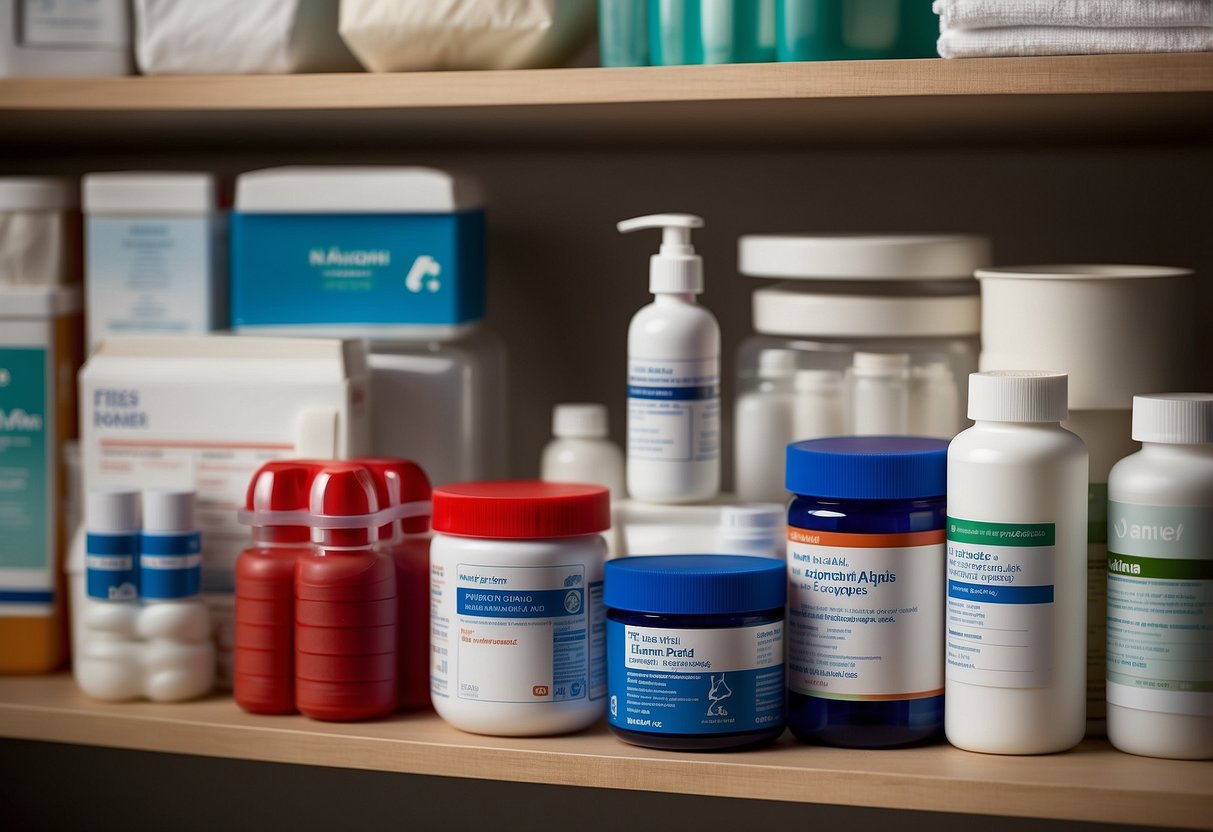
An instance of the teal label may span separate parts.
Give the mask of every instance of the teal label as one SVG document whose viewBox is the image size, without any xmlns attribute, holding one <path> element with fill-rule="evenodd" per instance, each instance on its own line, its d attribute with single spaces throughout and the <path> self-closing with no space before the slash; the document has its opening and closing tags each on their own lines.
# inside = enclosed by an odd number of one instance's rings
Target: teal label
<svg viewBox="0 0 1213 832">
<path fill-rule="evenodd" d="M 47 350 L 43 348 L 3 347 L 0 351 L 0 610 L 17 615 L 38 614 L 38 607 L 46 608 L 54 598 L 51 569 L 53 544 L 48 517 L 49 449 L 46 398 Z"/>
</svg>

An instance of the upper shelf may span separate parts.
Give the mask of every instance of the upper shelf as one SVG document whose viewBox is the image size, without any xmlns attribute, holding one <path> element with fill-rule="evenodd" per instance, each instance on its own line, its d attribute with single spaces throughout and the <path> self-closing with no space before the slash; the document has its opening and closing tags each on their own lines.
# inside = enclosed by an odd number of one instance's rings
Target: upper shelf
<svg viewBox="0 0 1213 832">
<path fill-rule="evenodd" d="M 662 752 L 629 746 L 613 738 L 602 726 L 580 734 L 548 738 L 492 738 L 460 733 L 431 713 L 400 715 L 385 721 L 360 724 L 317 723 L 301 717 L 258 717 L 241 712 L 230 698 L 216 696 L 201 702 L 170 704 L 92 702 L 81 695 L 68 676 L 0 679 L 0 736 L 6 737 L 230 758 L 466 778 L 825 804 L 1187 828 L 1213 829 L 1213 763 L 1154 760 L 1118 753 L 1102 742 L 1087 742 L 1072 752 L 1040 757 L 1004 757 L 973 754 L 945 746 L 891 751 L 861 751 L 799 745 L 787 737 L 770 749 L 728 754 Z"/>
<path fill-rule="evenodd" d="M 385 138 L 454 144 L 574 142 L 588 144 L 665 141 L 742 144 L 752 141 L 881 142 L 936 138 L 1018 140 L 1075 136 L 1088 139 L 1113 130 L 1114 138 L 1208 138 L 1213 130 L 1213 53 L 942 60 L 855 61 L 642 68 L 271 76 L 185 76 L 0 80 L 0 112 L 8 142 L 78 141 L 78 134 L 61 136 L 62 128 L 88 126 L 93 139 L 120 138 L 126 143 L 168 138 L 239 143 L 290 138 L 318 143 L 338 136 L 344 144 L 374 144 Z"/>
</svg>

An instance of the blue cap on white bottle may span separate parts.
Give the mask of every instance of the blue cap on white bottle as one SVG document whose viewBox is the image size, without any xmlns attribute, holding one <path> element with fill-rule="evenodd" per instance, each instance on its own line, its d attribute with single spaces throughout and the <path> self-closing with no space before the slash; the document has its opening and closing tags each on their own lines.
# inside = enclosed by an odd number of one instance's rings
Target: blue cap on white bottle
<svg viewBox="0 0 1213 832">
<path fill-rule="evenodd" d="M 200 538 L 195 517 L 196 494 L 193 490 L 146 490 L 143 500 L 143 531 L 140 548 L 141 592 L 144 598 L 155 600 L 188 598 L 198 594 L 200 588 L 201 560 Z"/>
</svg>

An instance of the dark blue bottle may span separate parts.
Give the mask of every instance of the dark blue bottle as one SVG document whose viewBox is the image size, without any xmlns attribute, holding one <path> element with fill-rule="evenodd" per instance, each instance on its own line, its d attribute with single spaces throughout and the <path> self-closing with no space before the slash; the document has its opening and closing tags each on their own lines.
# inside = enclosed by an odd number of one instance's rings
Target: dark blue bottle
<svg viewBox="0 0 1213 832">
<path fill-rule="evenodd" d="M 911 437 L 841 437 L 796 443 L 788 447 L 786 483 L 795 496 L 789 505 L 789 597 L 788 630 L 789 728 L 801 740 L 855 748 L 891 748 L 939 741 L 943 734 L 946 440 Z"/>
</svg>

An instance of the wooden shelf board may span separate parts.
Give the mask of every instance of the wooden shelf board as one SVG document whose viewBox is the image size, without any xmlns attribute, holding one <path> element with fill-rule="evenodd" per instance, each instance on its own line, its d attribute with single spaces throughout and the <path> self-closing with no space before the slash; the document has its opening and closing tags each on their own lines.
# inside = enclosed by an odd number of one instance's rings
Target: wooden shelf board
<svg viewBox="0 0 1213 832">
<path fill-rule="evenodd" d="M 1089 741 L 1067 754 L 1028 758 L 975 755 L 944 746 L 895 751 L 861 751 L 803 746 L 786 737 L 770 749 L 730 754 L 668 753 L 632 747 L 616 740 L 601 726 L 579 735 L 552 738 L 493 738 L 466 734 L 448 727 L 435 714 L 403 715 L 376 723 L 326 724 L 299 717 L 261 717 L 245 714 L 226 696 L 183 704 L 99 703 L 83 698 L 69 676 L 0 678 L 0 737 L 240 759 L 478 779 L 855 806 L 1190 828 L 1213 828 L 1213 763 L 1143 759 L 1114 751 L 1106 743 Z"/>
</svg>

